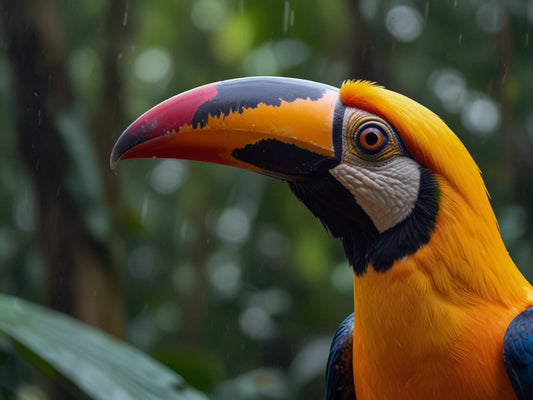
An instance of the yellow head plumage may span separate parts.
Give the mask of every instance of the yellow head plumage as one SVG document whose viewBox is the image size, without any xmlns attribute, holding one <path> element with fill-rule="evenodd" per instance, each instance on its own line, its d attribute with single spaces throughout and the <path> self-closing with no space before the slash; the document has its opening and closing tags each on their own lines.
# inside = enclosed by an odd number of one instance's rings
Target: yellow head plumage
<svg viewBox="0 0 533 400">
<path fill-rule="evenodd" d="M 382 117 L 394 126 L 408 151 L 415 159 L 434 173 L 441 192 L 440 207 L 436 229 L 430 243 L 416 255 L 421 267 L 426 269 L 434 285 L 445 291 L 454 291 L 460 287 L 486 297 L 491 297 L 505 302 L 514 299 L 516 285 L 523 286 L 525 281 L 510 259 L 501 239 L 496 219 L 490 205 L 487 192 L 477 165 L 462 143 L 441 118 L 425 107 L 407 97 L 370 82 L 360 81 L 344 81 L 340 91 L 340 98 L 347 106 L 366 110 Z"/>
<path fill-rule="evenodd" d="M 485 187 L 478 168 L 471 156 L 458 138 L 436 114 L 410 98 L 384 88 L 371 82 L 358 80 L 359 81 L 345 81 L 340 90 L 340 98 L 346 105 L 364 109 L 382 117 L 389 121 L 398 131 L 407 149 L 414 158 L 434 172 L 438 176 L 447 179 L 468 202 L 473 208 L 485 214 L 494 215 L 487 200 Z"/>
</svg>

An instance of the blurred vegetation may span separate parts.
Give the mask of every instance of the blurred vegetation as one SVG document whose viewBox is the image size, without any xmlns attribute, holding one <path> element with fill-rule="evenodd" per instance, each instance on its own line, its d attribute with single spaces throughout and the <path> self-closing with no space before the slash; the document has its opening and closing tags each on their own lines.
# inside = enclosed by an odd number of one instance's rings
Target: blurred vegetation
<svg viewBox="0 0 533 400">
<path fill-rule="evenodd" d="M 116 173 L 108 168 L 109 151 L 123 129 L 146 109 L 175 94 L 212 81 L 252 75 L 281 75 L 310 79 L 338 86 L 348 77 L 375 80 L 428 106 L 444 119 L 468 147 L 483 172 L 508 249 L 526 277 L 533 279 L 532 244 L 533 183 L 531 150 L 533 146 L 533 0 L 480 1 L 388 1 L 384 0 L 306 1 L 200 0 L 143 2 L 138 0 L 74 2 L 67 0 L 2 0 L 2 50 L 0 54 L 0 117 L 4 131 L 0 138 L 0 291 L 47 304 L 128 340 L 181 374 L 192 385 L 218 399 L 323 399 L 324 371 L 329 343 L 337 326 L 352 310 L 351 275 L 340 246 L 292 195 L 284 183 L 237 169 L 175 160 L 139 160 L 121 163 Z M 8 399 L 64 398 L 68 396 L 32 386 L 44 380 L 14 356 L 9 344 L 0 342 L 0 388 Z M 43 93 L 48 96 L 42 104 L 37 101 Z"/>
</svg>

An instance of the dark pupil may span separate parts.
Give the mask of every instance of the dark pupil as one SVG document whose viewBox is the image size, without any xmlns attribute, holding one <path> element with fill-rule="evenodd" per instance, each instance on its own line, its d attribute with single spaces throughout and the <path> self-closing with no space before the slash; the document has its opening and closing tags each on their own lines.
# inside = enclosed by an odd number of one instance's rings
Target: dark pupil
<svg viewBox="0 0 533 400">
<path fill-rule="evenodd" d="M 378 141 L 378 137 L 376 133 L 372 132 L 368 132 L 365 136 L 364 139 L 367 145 L 372 146 L 374 146 Z"/>
</svg>

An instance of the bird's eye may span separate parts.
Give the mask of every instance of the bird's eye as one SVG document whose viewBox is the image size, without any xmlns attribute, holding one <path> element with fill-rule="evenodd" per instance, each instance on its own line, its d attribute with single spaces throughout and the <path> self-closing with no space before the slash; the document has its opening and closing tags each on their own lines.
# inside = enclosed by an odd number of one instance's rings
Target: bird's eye
<svg viewBox="0 0 533 400">
<path fill-rule="evenodd" d="M 366 163 L 370 165 L 379 165 L 386 162 L 396 156 L 407 154 L 394 128 L 387 121 L 380 117 L 369 113 L 358 111 L 350 113 L 346 129 L 347 156 L 358 162 Z"/>
<path fill-rule="evenodd" d="M 356 144 L 360 151 L 364 153 L 373 155 L 379 153 L 387 144 L 389 140 L 388 136 L 385 132 L 383 128 L 376 124 L 372 123 L 368 124 L 364 124 L 361 126 L 359 128 L 356 135 Z"/>
</svg>

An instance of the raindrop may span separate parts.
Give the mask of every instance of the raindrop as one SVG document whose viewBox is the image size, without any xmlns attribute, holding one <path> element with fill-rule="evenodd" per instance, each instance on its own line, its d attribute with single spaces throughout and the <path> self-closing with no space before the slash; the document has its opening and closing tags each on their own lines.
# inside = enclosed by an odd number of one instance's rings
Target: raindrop
<svg viewBox="0 0 533 400">
<path fill-rule="evenodd" d="M 32 198 L 27 191 L 23 196 L 16 201 L 14 205 L 13 216 L 15 225 L 21 230 L 27 232 L 33 231 L 35 223 L 34 212 L 34 202 Z"/>
<path fill-rule="evenodd" d="M 135 73 L 140 80 L 146 83 L 153 84 L 158 82 L 169 76 L 172 70 L 173 66 L 172 58 L 167 50 L 161 47 L 155 47 L 144 50 L 137 58 L 134 65 Z"/>
<path fill-rule="evenodd" d="M 413 7 L 405 5 L 399 5 L 391 8 L 387 13 L 385 19 L 385 24 L 390 33 L 398 40 L 402 42 L 410 42 L 416 40 L 420 35 L 422 31 L 423 18 L 419 11 Z"/>
<path fill-rule="evenodd" d="M 199 222 L 193 219 L 183 219 L 179 218 L 181 219 L 176 219 L 174 233 L 174 240 L 177 246 L 185 245 L 192 242 L 196 241 L 198 237 L 199 233 Z"/>
<path fill-rule="evenodd" d="M 288 0 L 286 0 L 284 4 L 283 24 L 283 31 L 286 32 L 287 32 L 289 27 L 290 13 L 290 5 Z"/>
<path fill-rule="evenodd" d="M 176 191 L 180 187 L 184 180 L 185 174 L 185 164 L 179 160 L 169 159 L 160 162 L 155 166 L 151 173 L 150 182 L 155 191 L 161 194 L 170 194 Z"/>
<path fill-rule="evenodd" d="M 148 195 L 145 195 L 141 205 L 140 216 L 141 222 L 145 223 L 147 221 L 150 208 L 150 200 Z"/>
<path fill-rule="evenodd" d="M 466 128 L 476 135 L 482 137 L 490 136 L 499 127 L 501 119 L 501 112 L 499 106 L 493 99 L 482 93 L 471 93 L 463 109 L 461 119 Z"/>
<path fill-rule="evenodd" d="M 125 5 L 125 7 L 123 19 L 122 25 L 125 27 L 127 24 L 129 12 L 129 1 L 127 1 Z"/>
</svg>

